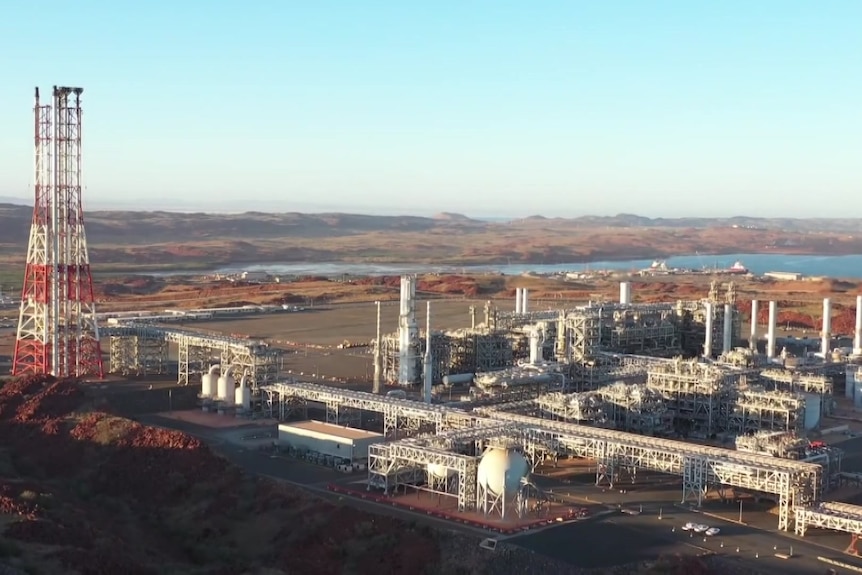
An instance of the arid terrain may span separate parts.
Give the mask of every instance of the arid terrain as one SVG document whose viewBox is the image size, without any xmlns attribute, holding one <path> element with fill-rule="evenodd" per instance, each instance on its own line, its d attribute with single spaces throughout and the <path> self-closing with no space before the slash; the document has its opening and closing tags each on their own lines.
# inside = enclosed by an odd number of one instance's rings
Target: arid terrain
<svg viewBox="0 0 862 575">
<path fill-rule="evenodd" d="M 169 307 L 212 307 L 254 304 L 288 304 L 311 306 L 353 302 L 394 301 L 398 299 L 400 278 L 396 276 L 380 276 L 344 281 L 322 277 L 307 277 L 288 282 L 251 284 L 205 279 L 190 280 L 184 278 L 127 276 L 102 279 L 95 286 L 101 310 L 126 309 L 163 309 Z M 778 324 L 798 329 L 819 329 L 823 297 L 833 298 L 833 328 L 836 333 L 852 333 L 855 317 L 855 299 L 862 289 L 861 282 L 834 280 L 781 281 L 760 279 L 738 279 L 691 276 L 636 279 L 632 281 L 633 299 L 638 303 L 706 298 L 712 280 L 725 287 L 732 280 L 737 291 L 739 308 L 750 314 L 750 299 L 777 300 L 780 309 Z M 503 309 L 513 304 L 516 287 L 529 287 L 533 310 L 550 306 L 559 307 L 561 303 L 584 303 L 591 300 L 615 301 L 619 294 L 618 278 L 576 281 L 553 278 L 489 275 L 450 275 L 430 274 L 418 277 L 417 296 L 422 299 L 496 300 Z M 759 309 L 759 322 L 765 324 L 769 313 L 765 305 Z"/>
<path fill-rule="evenodd" d="M 247 212 L 239 214 L 152 212 L 88 211 L 86 224 L 91 260 L 104 270 L 192 268 L 207 269 L 224 265 L 261 262 L 360 262 L 464 265 L 498 263 L 572 263 L 606 259 L 654 258 L 688 254 L 767 253 L 816 254 L 850 254 L 862 252 L 862 220 L 806 220 L 745 218 L 711 219 L 706 218 L 652 219 L 635 216 L 587 217 L 571 219 L 534 217 L 508 222 L 487 222 L 447 213 L 432 217 Z M 25 259 L 32 207 L 0 203 L 0 264 L 20 264 Z"/>
</svg>

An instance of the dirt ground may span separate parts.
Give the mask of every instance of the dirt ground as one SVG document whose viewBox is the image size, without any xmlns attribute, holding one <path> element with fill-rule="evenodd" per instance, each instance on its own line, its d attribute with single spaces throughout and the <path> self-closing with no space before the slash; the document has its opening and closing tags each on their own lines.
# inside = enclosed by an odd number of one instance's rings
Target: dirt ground
<svg viewBox="0 0 862 575">
<path fill-rule="evenodd" d="M 184 327 L 242 335 L 269 340 L 280 345 L 305 344 L 335 346 L 347 340 L 353 343 L 368 343 L 376 336 L 376 305 L 370 302 L 357 304 L 342 304 L 312 308 L 299 312 L 279 313 L 222 320 L 184 323 Z M 431 307 L 432 330 L 443 330 L 470 327 L 469 307 L 476 306 L 477 322 L 483 321 L 484 300 L 441 300 L 432 300 Z M 397 302 L 387 302 L 381 305 L 381 329 L 384 334 L 394 332 L 398 330 L 399 307 Z M 423 331 L 426 324 L 426 307 L 423 301 L 417 304 L 416 320 Z M 498 301 L 500 308 L 505 310 L 508 302 Z M 514 302 L 510 303 L 509 308 L 514 309 Z"/>
</svg>

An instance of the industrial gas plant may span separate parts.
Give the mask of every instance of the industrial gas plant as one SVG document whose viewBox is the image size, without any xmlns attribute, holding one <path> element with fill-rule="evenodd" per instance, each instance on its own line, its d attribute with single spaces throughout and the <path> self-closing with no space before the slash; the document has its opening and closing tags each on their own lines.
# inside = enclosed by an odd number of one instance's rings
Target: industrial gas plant
<svg viewBox="0 0 862 575">
<path fill-rule="evenodd" d="M 500 522 L 528 521 L 548 512 L 550 498 L 533 479 L 548 465 L 573 460 L 589 460 L 596 485 L 611 487 L 641 469 L 681 477 L 680 501 L 700 505 L 708 494 L 731 488 L 776 501 L 779 529 L 803 534 L 810 525 L 862 534 L 862 507 L 828 502 L 830 492 L 848 475 L 841 470 L 842 451 L 807 439 L 834 410 L 834 391 L 842 389 L 862 407 L 862 296 L 858 297 L 855 341 L 850 349 L 833 347 L 830 299 L 825 299 L 820 350 L 796 358 L 778 347 L 776 302 L 769 302 L 769 321 L 764 335 L 753 320 L 744 345 L 735 286 L 714 284 L 702 300 L 634 304 L 631 284 L 623 282 L 618 302 L 594 302 L 563 309 L 534 309 L 527 288 L 518 289 L 513 305 L 487 302 L 482 309 L 470 308 L 469 328 L 447 331 L 433 330 L 431 301 L 424 330 L 416 321 L 416 276 L 402 276 L 398 329 L 384 332 L 377 304 L 377 333 L 369 348 L 375 366 L 371 393 L 289 379 L 281 374 L 282 352 L 263 341 L 187 330 L 164 324 L 188 314 L 256 313 L 254 309 L 175 311 L 156 316 L 125 314 L 100 315 L 95 310 L 81 204 L 81 88 L 54 88 L 52 104 L 42 104 L 36 91 L 35 205 L 12 373 L 50 373 L 60 377 L 164 373 L 175 349 L 179 384 L 200 386 L 201 409 L 240 417 L 279 419 L 279 445 L 296 455 L 361 475 L 362 490 L 394 500 L 429 493 L 451 504 L 454 512 Z M 109 369 L 103 367 L 102 344 L 109 342 Z"/>
</svg>

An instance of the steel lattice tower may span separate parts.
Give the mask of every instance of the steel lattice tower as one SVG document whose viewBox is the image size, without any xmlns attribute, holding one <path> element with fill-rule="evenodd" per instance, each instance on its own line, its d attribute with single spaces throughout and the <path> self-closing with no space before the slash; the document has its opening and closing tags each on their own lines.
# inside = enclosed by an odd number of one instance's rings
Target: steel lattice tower
<svg viewBox="0 0 862 575">
<path fill-rule="evenodd" d="M 12 374 L 43 373 L 61 377 L 91 375 L 103 376 L 102 354 L 95 314 L 93 287 L 83 220 L 81 166 L 82 88 L 58 87 L 54 86 L 52 105 L 40 104 L 38 87 L 35 92 L 35 124 L 34 185 L 35 197 Z"/>
</svg>

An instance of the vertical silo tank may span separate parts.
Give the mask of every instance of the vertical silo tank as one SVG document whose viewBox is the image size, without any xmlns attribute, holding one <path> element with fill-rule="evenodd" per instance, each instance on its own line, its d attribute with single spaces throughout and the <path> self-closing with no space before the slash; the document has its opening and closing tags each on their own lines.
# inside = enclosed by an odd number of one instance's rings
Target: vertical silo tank
<svg viewBox="0 0 862 575">
<path fill-rule="evenodd" d="M 201 397 L 208 398 L 212 397 L 213 391 L 213 376 L 208 373 L 204 373 L 202 376 L 201 387 Z"/>
<path fill-rule="evenodd" d="M 509 449 L 493 448 L 485 452 L 482 457 L 477 470 L 477 481 L 490 493 L 497 496 L 504 495 L 514 495 L 520 487 L 522 479 L 528 477 L 530 470 L 530 466 L 524 457 L 519 452 Z"/>
<path fill-rule="evenodd" d="M 218 379 L 218 384 L 217 399 L 221 401 L 228 401 L 233 397 L 234 393 L 235 381 L 230 372 L 230 368 L 228 367 Z"/>
<path fill-rule="evenodd" d="M 235 405 L 245 411 L 250 411 L 251 405 L 251 392 L 247 380 L 247 375 L 243 375 L 240 381 L 239 387 L 236 388 L 235 395 Z"/>
</svg>

